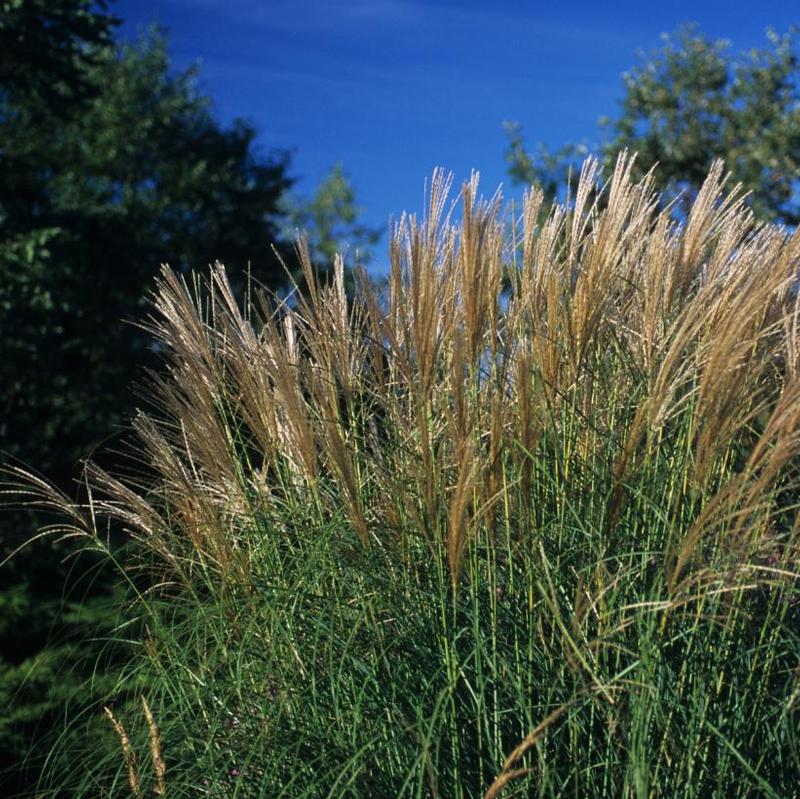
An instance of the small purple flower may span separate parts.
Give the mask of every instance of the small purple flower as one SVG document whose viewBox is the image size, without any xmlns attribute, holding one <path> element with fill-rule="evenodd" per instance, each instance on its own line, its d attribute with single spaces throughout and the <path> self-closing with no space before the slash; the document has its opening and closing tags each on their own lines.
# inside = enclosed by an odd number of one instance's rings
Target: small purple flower
<svg viewBox="0 0 800 799">
<path fill-rule="evenodd" d="M 240 772 L 239 772 L 238 768 L 234 767 L 230 769 L 230 774 L 231 778 L 235 779 L 238 778 Z"/>
</svg>

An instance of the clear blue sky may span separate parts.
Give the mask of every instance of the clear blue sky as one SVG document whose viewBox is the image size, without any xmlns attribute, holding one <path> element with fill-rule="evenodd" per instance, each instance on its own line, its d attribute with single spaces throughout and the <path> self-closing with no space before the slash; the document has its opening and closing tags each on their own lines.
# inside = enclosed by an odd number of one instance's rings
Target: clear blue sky
<svg viewBox="0 0 800 799">
<path fill-rule="evenodd" d="M 221 120 L 243 115 L 258 127 L 263 148 L 291 148 L 299 190 L 308 194 L 333 163 L 341 162 L 353 181 L 367 223 L 385 228 L 389 216 L 421 208 L 423 181 L 437 164 L 454 171 L 459 180 L 478 168 L 484 193 L 492 193 L 502 180 L 513 194 L 505 173 L 503 119 L 521 121 L 528 140 L 556 146 L 567 141 L 594 141 L 599 116 L 615 113 L 622 91 L 621 74 L 636 62 L 636 51 L 660 46 L 660 34 L 685 21 L 697 21 L 708 37 L 730 39 L 734 51 L 765 45 L 767 25 L 783 32 L 800 19 L 799 0 L 695 0 L 594 2 L 478 2 L 474 0 L 134 0 L 118 0 L 111 9 L 126 21 L 120 35 L 131 38 L 140 27 L 154 20 L 168 28 L 174 65 L 179 69 L 200 61 L 203 87 L 213 98 Z"/>
</svg>

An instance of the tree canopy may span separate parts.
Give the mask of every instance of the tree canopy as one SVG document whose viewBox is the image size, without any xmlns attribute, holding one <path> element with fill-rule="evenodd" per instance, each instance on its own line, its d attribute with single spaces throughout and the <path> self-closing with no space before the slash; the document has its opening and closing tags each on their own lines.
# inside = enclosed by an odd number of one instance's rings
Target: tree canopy
<svg viewBox="0 0 800 799">
<path fill-rule="evenodd" d="M 357 245 L 356 260 L 361 265 L 366 265 L 372 257 L 371 247 L 378 243 L 381 231 L 362 224 L 358 219 L 362 209 L 358 206 L 353 186 L 342 165 L 338 162 L 323 179 L 310 200 L 290 194 L 286 194 L 284 207 L 286 211 L 288 223 L 284 233 L 287 238 L 294 236 L 296 231 L 307 231 L 307 240 L 312 261 L 318 265 L 330 264 L 337 253 L 345 255 L 353 244 Z"/>
<path fill-rule="evenodd" d="M 800 82 L 795 28 L 782 36 L 770 29 L 767 33 L 767 46 L 732 55 L 729 42 L 705 38 L 696 25 L 684 25 L 672 35 L 664 35 L 662 48 L 639 56 L 639 63 L 623 75 L 624 93 L 617 116 L 600 120 L 601 141 L 592 146 L 568 144 L 554 153 L 541 145 L 533 153 L 526 150 L 521 127 L 507 122 L 509 141 L 506 156 L 512 178 L 520 182 L 540 182 L 552 193 L 565 182 L 567 173 L 592 149 L 610 168 L 621 149 L 638 152 L 637 170 L 642 174 L 658 163 L 657 178 L 668 200 L 681 193 L 683 208 L 692 200 L 713 161 L 721 157 L 732 176 L 750 194 L 749 203 L 757 218 L 794 225 L 800 222 L 800 196 L 797 185 L 800 163 Z"/>
<path fill-rule="evenodd" d="M 109 4 L 103 0 L 0 0 L 0 89 L 4 101 L 10 98 L 27 106 L 35 100 L 46 109 L 65 111 L 70 104 L 93 92 L 85 71 L 105 49 L 112 45 L 112 33 L 120 21 L 107 12 Z"/>
<path fill-rule="evenodd" d="M 199 91 L 194 71 L 172 74 L 164 36 L 153 30 L 137 43 L 116 47 L 101 38 L 76 51 L 71 62 L 85 89 L 67 107 L 38 91 L 35 78 L 4 90 L 0 139 L 3 179 L 0 183 L 0 323 L 5 357 L 0 362 L 1 416 L 15 422 L 0 431 L 0 448 L 31 461 L 50 474 L 66 465 L 53 462 L 56 455 L 78 456 L 95 434 L 105 434 L 130 404 L 129 383 L 146 348 L 146 336 L 123 320 L 138 320 L 144 312 L 147 291 L 162 262 L 180 269 L 203 268 L 218 259 L 235 270 L 249 265 L 262 284 L 275 288 L 286 279 L 272 248 L 280 233 L 280 198 L 291 184 L 286 153 L 259 153 L 254 127 L 240 120 L 225 128 L 213 116 L 210 100 Z M 72 3 L 82 19 L 85 3 Z"/>
</svg>

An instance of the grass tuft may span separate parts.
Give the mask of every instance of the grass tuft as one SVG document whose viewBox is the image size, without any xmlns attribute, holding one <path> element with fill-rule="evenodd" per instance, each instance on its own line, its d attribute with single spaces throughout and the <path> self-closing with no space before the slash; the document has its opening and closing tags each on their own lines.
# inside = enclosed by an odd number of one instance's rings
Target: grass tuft
<svg viewBox="0 0 800 799">
<path fill-rule="evenodd" d="M 632 156 L 621 154 L 612 178 L 603 184 L 596 161 L 587 161 L 565 204 L 545 213 L 541 191 L 531 188 L 518 215 L 479 195 L 476 174 L 451 203 L 452 179 L 435 172 L 424 217 L 403 216 L 392 234 L 388 288 L 380 292 L 362 275 L 355 295 L 347 295 L 341 259 L 329 284 L 319 281 L 303 241 L 297 246 L 306 290 L 284 301 L 255 295 L 241 308 L 220 265 L 190 282 L 165 267 L 155 292 L 149 321 L 164 367 L 150 378 L 152 407 L 134 420 L 137 445 L 116 475 L 87 465 L 85 501 L 76 505 L 18 466 L 6 470 L 6 492 L 59 516 L 50 533 L 69 536 L 114 558 L 130 589 L 121 628 L 128 659 L 114 691 L 90 696 L 69 727 L 94 734 L 59 736 L 42 777 L 41 796 L 137 795 L 268 797 L 704 797 L 791 796 L 800 782 L 798 522 L 800 422 L 797 275 L 800 233 L 757 223 L 717 162 L 685 221 L 660 208 L 652 177 L 631 181 Z M 113 702 L 126 728 L 108 711 L 123 753 L 97 749 L 99 709 Z M 110 541 L 120 530 L 129 544 L 121 556 Z"/>
</svg>

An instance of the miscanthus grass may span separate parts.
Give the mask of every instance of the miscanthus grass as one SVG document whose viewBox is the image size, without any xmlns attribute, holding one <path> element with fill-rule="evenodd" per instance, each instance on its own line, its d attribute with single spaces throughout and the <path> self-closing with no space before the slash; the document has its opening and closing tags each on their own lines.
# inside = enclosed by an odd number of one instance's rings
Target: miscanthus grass
<svg viewBox="0 0 800 799">
<path fill-rule="evenodd" d="M 800 484 L 800 302 L 796 288 L 800 234 L 757 223 L 716 163 L 686 220 L 661 210 L 650 177 L 633 184 L 625 154 L 607 184 L 589 160 L 565 204 L 545 211 L 542 193 L 531 188 L 519 215 L 477 195 L 477 177 L 465 184 L 454 202 L 448 179 L 436 172 L 422 220 L 405 215 L 393 231 L 389 285 L 380 293 L 366 281 L 349 297 L 340 260 L 329 283 L 318 280 L 302 244 L 298 248 L 307 290 L 288 302 L 248 295 L 240 305 L 221 266 L 189 282 L 165 268 L 155 291 L 150 321 L 164 368 L 150 379 L 150 408 L 133 421 L 137 444 L 116 475 L 87 464 L 84 502 L 76 505 L 24 470 L 8 469 L 6 489 L 60 515 L 50 534 L 68 535 L 115 558 L 131 589 L 115 645 L 128 652 L 116 691 L 91 694 L 55 734 L 43 771 L 40 796 L 301 797 L 793 797 L 800 782 L 800 628 L 797 508 Z M 128 538 L 123 553 L 108 543 L 117 530 Z"/>
</svg>

